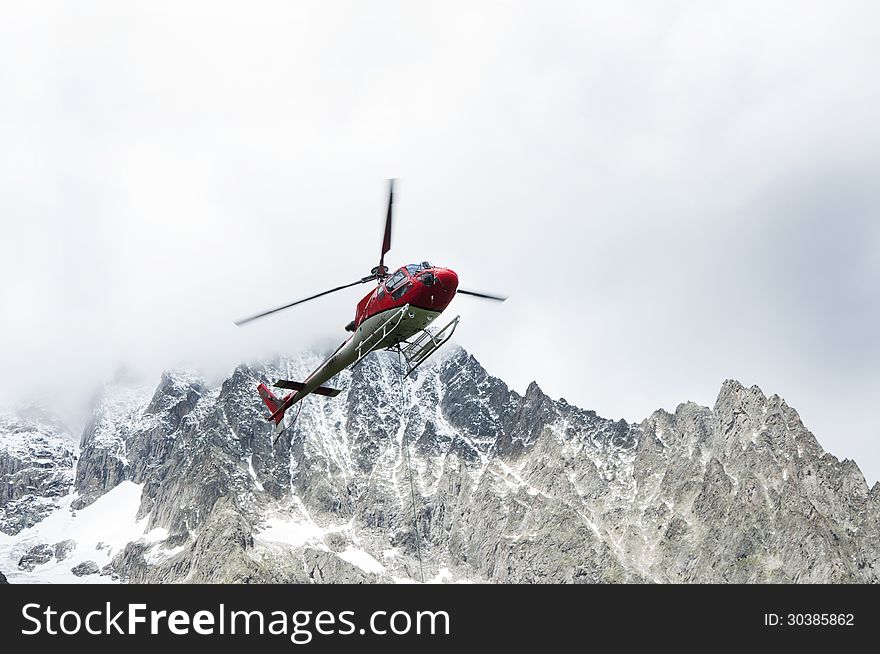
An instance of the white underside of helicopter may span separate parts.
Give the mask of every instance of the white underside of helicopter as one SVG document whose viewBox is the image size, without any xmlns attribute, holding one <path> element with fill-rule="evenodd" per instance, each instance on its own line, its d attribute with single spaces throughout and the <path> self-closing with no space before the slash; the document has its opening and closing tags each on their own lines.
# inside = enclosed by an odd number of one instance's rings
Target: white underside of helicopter
<svg viewBox="0 0 880 654">
<path fill-rule="evenodd" d="M 294 402 L 307 395 L 346 368 L 355 364 L 371 352 L 382 349 L 399 349 L 406 362 L 408 375 L 450 338 L 459 320 L 458 315 L 440 330 L 428 329 L 441 313 L 407 305 L 396 308 L 387 310 L 365 319 L 351 337 L 346 341 L 304 381 L 304 387 L 297 392 Z"/>
<path fill-rule="evenodd" d="M 408 305 L 381 312 L 368 318 L 358 327 L 352 340 L 357 340 L 363 343 L 370 342 L 371 337 L 383 336 L 383 325 L 397 325 L 369 350 L 383 349 L 394 346 L 398 342 L 408 339 L 426 328 L 439 316 L 440 312 L 423 309 Z"/>
</svg>

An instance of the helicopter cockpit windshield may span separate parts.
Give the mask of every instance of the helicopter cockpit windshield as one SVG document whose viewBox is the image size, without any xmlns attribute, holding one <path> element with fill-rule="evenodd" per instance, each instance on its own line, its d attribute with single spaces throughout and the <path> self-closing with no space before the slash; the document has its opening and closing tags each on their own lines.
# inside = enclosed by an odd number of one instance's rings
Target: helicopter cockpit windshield
<svg viewBox="0 0 880 654">
<path fill-rule="evenodd" d="M 410 264 L 405 266 L 405 267 L 411 276 L 414 276 L 421 272 L 425 270 L 431 269 L 433 267 L 431 263 L 427 261 L 424 261 L 419 264 Z"/>
<path fill-rule="evenodd" d="M 401 287 L 407 281 L 408 277 L 415 277 L 421 273 L 433 268 L 432 264 L 428 261 L 424 261 L 419 264 L 409 264 L 401 267 L 389 277 L 385 284 L 385 288 L 389 293 L 393 293 Z"/>
</svg>

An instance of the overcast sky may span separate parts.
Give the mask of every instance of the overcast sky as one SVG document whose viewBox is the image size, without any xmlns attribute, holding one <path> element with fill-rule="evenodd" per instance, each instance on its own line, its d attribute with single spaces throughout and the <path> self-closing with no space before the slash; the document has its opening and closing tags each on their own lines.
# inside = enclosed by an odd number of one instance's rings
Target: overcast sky
<svg viewBox="0 0 880 654">
<path fill-rule="evenodd" d="M 156 382 L 163 366 L 195 365 L 218 377 L 245 359 L 339 342 L 364 288 L 346 291 L 241 330 L 232 320 L 364 276 L 377 261 L 388 176 L 400 178 L 391 266 L 427 259 L 457 270 L 463 287 L 510 294 L 504 306 L 458 297 L 449 311 L 463 315 L 455 338 L 520 393 L 535 378 L 546 392 L 613 418 L 639 419 L 688 399 L 711 405 L 726 377 L 779 394 L 795 407 L 826 449 L 857 461 L 871 482 L 880 478 L 880 117 L 880 6 L 875 2 L 369 2 L 114 2 L 3 2 L 0 27 L 0 403 L 54 394 L 71 421 L 98 385 L 122 368 Z"/>
</svg>

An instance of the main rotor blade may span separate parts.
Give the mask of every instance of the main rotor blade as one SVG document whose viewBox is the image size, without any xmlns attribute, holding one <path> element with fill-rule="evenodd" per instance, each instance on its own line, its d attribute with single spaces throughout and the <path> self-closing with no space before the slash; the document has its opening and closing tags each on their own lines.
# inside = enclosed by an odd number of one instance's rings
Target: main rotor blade
<svg viewBox="0 0 880 654">
<path fill-rule="evenodd" d="M 354 282 L 331 289 L 311 296 L 246 318 L 235 322 L 235 326 L 241 326 L 263 317 L 270 315 L 283 310 L 306 302 L 331 293 L 376 279 L 376 275 L 371 275 Z"/>
<path fill-rule="evenodd" d="M 379 272 L 381 275 L 384 268 L 384 257 L 391 247 L 392 223 L 393 209 L 394 179 L 389 179 L 389 194 L 384 235 L 379 265 Z"/>
<path fill-rule="evenodd" d="M 457 293 L 468 295 L 480 298 L 503 302 L 508 298 L 506 297 L 493 295 L 470 291 L 459 288 L 457 291 Z"/>
</svg>

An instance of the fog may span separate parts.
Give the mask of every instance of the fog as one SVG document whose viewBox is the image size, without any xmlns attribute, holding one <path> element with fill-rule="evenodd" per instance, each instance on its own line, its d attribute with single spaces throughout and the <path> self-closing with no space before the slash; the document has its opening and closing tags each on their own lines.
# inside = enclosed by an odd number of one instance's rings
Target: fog
<svg viewBox="0 0 880 654">
<path fill-rule="evenodd" d="M 346 290 L 240 329 L 233 320 L 360 278 L 378 262 L 387 178 L 399 177 L 391 266 L 427 259 L 458 271 L 462 287 L 510 295 L 504 305 L 457 297 L 448 314 L 463 316 L 455 340 L 520 393 L 533 378 L 548 393 L 613 418 L 636 420 L 689 399 L 710 406 L 727 377 L 785 397 L 829 452 L 856 460 L 871 482 L 880 478 L 880 432 L 875 407 L 880 391 L 880 81 L 880 20 L 876 2 L 448 3 L 205 2 L 8 3 L 0 30 L 0 405 L 39 396 L 80 429 L 90 398 L 105 381 L 119 375 L 156 381 L 163 368 L 192 365 L 219 379 L 242 361 L 338 343 L 366 286 Z"/>
</svg>

